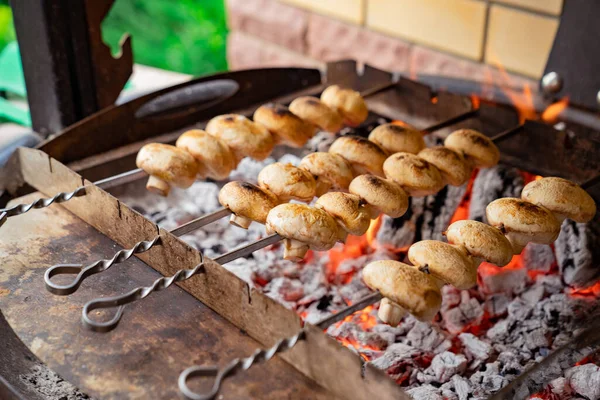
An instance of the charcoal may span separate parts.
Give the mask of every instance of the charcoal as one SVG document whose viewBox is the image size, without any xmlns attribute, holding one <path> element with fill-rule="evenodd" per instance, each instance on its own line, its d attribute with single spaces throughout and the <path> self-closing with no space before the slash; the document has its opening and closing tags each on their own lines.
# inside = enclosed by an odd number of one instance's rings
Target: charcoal
<svg viewBox="0 0 600 400">
<path fill-rule="evenodd" d="M 319 303 L 315 302 L 303 310 L 305 314 L 304 314 L 303 318 L 305 322 L 309 323 L 314 324 L 331 315 L 330 311 L 324 311 L 318 308 Z"/>
<path fill-rule="evenodd" d="M 441 394 L 444 399 L 445 400 L 460 400 L 459 396 L 454 391 L 454 386 L 451 380 L 450 382 L 445 383 L 441 386 L 440 387 Z"/>
<path fill-rule="evenodd" d="M 502 365 L 500 373 L 505 376 L 510 375 L 519 375 L 523 370 L 520 361 L 520 357 L 515 352 L 507 351 L 503 351 L 498 355 L 497 360 Z"/>
<path fill-rule="evenodd" d="M 441 289 L 442 295 L 442 302 L 441 311 L 443 312 L 460 304 L 461 300 L 461 290 L 458 289 L 451 285 L 446 285 Z"/>
<path fill-rule="evenodd" d="M 566 371 L 565 375 L 571 388 L 578 394 L 588 399 L 595 400 L 600 399 L 600 367 L 593 364 L 583 364 L 585 365 L 576 366 Z"/>
<path fill-rule="evenodd" d="M 442 343 L 445 339 L 444 334 L 436 329 L 431 324 L 422 322 L 417 322 L 411 330 L 406 334 L 407 343 L 416 348 L 426 351 L 432 351 Z"/>
<path fill-rule="evenodd" d="M 460 341 L 464 347 L 465 353 L 471 360 L 476 359 L 483 360 L 487 360 L 490 356 L 493 350 L 491 345 L 479 339 L 472 334 L 468 333 L 461 333 L 459 336 Z"/>
<path fill-rule="evenodd" d="M 533 310 L 533 305 L 520 298 L 516 298 L 508 304 L 508 315 L 516 320 L 523 320 L 529 317 Z"/>
<path fill-rule="evenodd" d="M 472 386 L 469 380 L 455 374 L 451 381 L 454 387 L 454 391 L 455 391 L 457 395 L 459 400 L 466 400 L 472 391 Z"/>
<path fill-rule="evenodd" d="M 564 288 L 564 286 L 560 275 L 543 275 L 537 277 L 536 282 L 536 286 L 543 286 L 545 293 L 550 294 L 554 294 L 562 292 Z"/>
<path fill-rule="evenodd" d="M 487 331 L 486 335 L 490 340 L 495 341 L 501 341 L 508 336 L 510 331 L 516 322 L 513 318 L 508 318 L 498 322 Z"/>
<path fill-rule="evenodd" d="M 493 273 L 482 275 L 480 273 L 481 283 L 480 290 L 484 293 L 488 294 L 497 293 L 517 294 L 523 291 L 527 282 L 527 272 L 526 268 L 514 269 L 505 268 L 507 269 L 499 269 L 497 273 Z"/>
<path fill-rule="evenodd" d="M 553 266 L 556 264 L 556 258 L 552 249 L 549 245 L 529 243 L 522 252 L 522 260 L 524 267 L 528 270 L 532 270 L 547 273 L 551 271 Z"/>
<path fill-rule="evenodd" d="M 255 279 L 254 273 L 248 264 L 247 260 L 243 259 L 238 259 L 224 265 L 225 268 L 246 282 L 251 287 L 255 287 L 254 283 Z"/>
<path fill-rule="evenodd" d="M 322 131 L 320 131 L 312 137 L 308 142 L 306 146 L 309 152 L 327 152 L 332 143 L 339 137 L 342 135 L 340 134 L 332 135 L 331 133 Z"/>
<path fill-rule="evenodd" d="M 475 385 L 479 387 L 483 391 L 480 393 L 474 393 L 479 395 L 497 392 L 508 383 L 508 380 L 503 376 L 499 374 L 499 362 L 495 362 L 486 364 L 485 370 L 476 372 L 471 376 L 470 381 Z"/>
<path fill-rule="evenodd" d="M 481 323 L 484 313 L 483 308 L 476 298 L 468 298 L 467 291 L 463 291 L 462 295 L 467 294 L 467 298 L 462 300 L 459 306 L 451 309 L 442 314 L 446 324 L 446 328 L 450 333 L 457 334 L 463 331 L 468 327 L 472 325 L 477 325 Z"/>
<path fill-rule="evenodd" d="M 570 388 L 567 379 L 564 377 L 560 377 L 555 379 L 550 382 L 549 386 L 552 392 L 557 395 L 560 399 L 567 398 L 570 393 Z"/>
<path fill-rule="evenodd" d="M 492 318 L 501 316 L 507 313 L 507 310 L 510 299 L 508 296 L 502 293 L 501 293 L 491 295 L 485 299 L 483 307 L 487 314 Z"/>
<path fill-rule="evenodd" d="M 384 354 L 381 357 L 369 362 L 378 369 L 387 370 L 394 369 L 401 364 L 413 364 L 413 356 L 416 356 L 421 352 L 415 348 L 402 343 L 396 343 L 389 346 Z"/>
<path fill-rule="evenodd" d="M 487 222 L 485 218 L 485 209 L 490 202 L 499 198 L 506 197 L 519 197 L 524 184 L 523 178 L 517 169 L 500 165 L 494 167 L 480 170 L 473 183 L 471 200 L 469 211 L 469 219 L 483 222 Z"/>
<path fill-rule="evenodd" d="M 433 378 L 430 382 L 435 381 L 441 383 L 447 382 L 456 374 L 460 374 L 465 371 L 467 364 L 467 360 L 464 355 L 452 353 L 453 352 L 446 351 L 435 356 L 432 361 L 430 366 L 424 371 L 424 375 L 428 375 Z"/>
<path fill-rule="evenodd" d="M 540 285 L 532 286 L 532 287 L 520 295 L 521 299 L 525 301 L 529 305 L 533 306 L 541 301 L 544 295 L 545 291 L 544 287 Z"/>
<path fill-rule="evenodd" d="M 561 232 L 555 244 L 556 255 L 560 271 L 566 283 L 573 286 L 582 287 L 590 286 L 600 278 L 600 250 L 600 217 L 586 224 L 582 223 L 577 223 L 571 220 L 566 220 L 563 222 Z"/>
<path fill-rule="evenodd" d="M 418 400 L 443 400 L 443 397 L 440 392 L 440 389 L 433 386 L 429 384 L 427 384 L 411 389 L 407 390 L 407 392 L 413 399 Z"/>
<path fill-rule="evenodd" d="M 279 277 L 272 280 L 265 288 L 266 295 L 283 303 L 296 302 L 304 296 L 304 292 L 302 284 L 296 280 L 292 280 L 285 277 Z"/>
</svg>

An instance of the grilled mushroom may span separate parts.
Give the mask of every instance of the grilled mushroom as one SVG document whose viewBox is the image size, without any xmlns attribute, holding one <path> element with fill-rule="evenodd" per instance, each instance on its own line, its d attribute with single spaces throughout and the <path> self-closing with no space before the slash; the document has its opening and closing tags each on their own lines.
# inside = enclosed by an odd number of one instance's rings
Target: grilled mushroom
<svg viewBox="0 0 600 400">
<path fill-rule="evenodd" d="M 500 158 L 500 153 L 498 149 L 491 139 L 477 131 L 469 129 L 461 129 L 451 133 L 444 141 L 444 145 L 450 149 L 462 155 L 468 160 L 473 163 L 476 167 L 489 168 L 497 164 Z"/>
<path fill-rule="evenodd" d="M 391 300 L 387 298 L 383 298 L 380 303 L 378 311 L 378 316 L 381 321 L 391 326 L 397 326 L 405 315 L 407 314 L 407 310 Z"/>
<path fill-rule="evenodd" d="M 566 218 L 582 223 L 590 221 L 596 213 L 596 205 L 594 199 L 583 189 L 578 185 L 568 180 L 556 177 L 548 177 L 533 181 L 526 185 L 522 191 L 521 198 L 534 204 L 542 206 L 549 210 L 553 213 L 560 223 Z"/>
<path fill-rule="evenodd" d="M 382 295 L 406 310 L 422 321 L 431 321 L 440 309 L 442 297 L 440 290 L 431 276 L 421 272 L 416 268 L 400 262 L 389 260 L 373 261 L 366 265 L 362 272 L 364 281 L 371 289 L 378 290 Z"/>
<path fill-rule="evenodd" d="M 253 118 L 255 122 L 264 125 L 274 136 L 276 143 L 282 143 L 293 147 L 300 148 L 304 146 L 309 139 L 313 137 L 316 132 L 315 126 L 310 123 L 303 120 L 294 114 L 286 107 L 282 105 L 273 103 L 269 103 L 258 108 L 255 112 Z"/>
<path fill-rule="evenodd" d="M 330 108 L 317 98 L 308 96 L 304 96 L 294 99 L 289 106 L 290 111 L 305 121 L 309 122 L 321 129 L 328 132 L 334 133 L 339 131 L 343 126 L 343 122 L 342 118 L 338 112 Z"/>
<path fill-rule="evenodd" d="M 424 240 L 413 244 L 409 249 L 408 253 L 408 257 L 412 264 L 419 268 L 420 270 L 433 276 L 460 289 L 468 289 L 477 284 L 477 267 L 473 258 L 469 256 L 465 247 L 453 245 L 439 241 L 431 240 Z"/>
<path fill-rule="evenodd" d="M 358 236 L 362 235 L 368 230 L 370 223 L 370 217 L 368 212 L 360 203 L 360 197 L 352 194 L 337 192 L 330 192 L 321 196 L 314 205 L 316 207 L 324 210 L 334 217 L 341 227 L 350 234 Z"/>
<path fill-rule="evenodd" d="M 137 167 L 142 169 L 150 176 L 147 183 L 146 188 L 150 191 L 165 196 L 169 194 L 171 186 L 186 188 L 190 187 L 194 182 L 198 173 L 198 164 L 194 158 L 185 151 L 174 146 L 156 143 L 144 145 L 137 154 L 136 163 Z"/>
<path fill-rule="evenodd" d="M 229 148 L 224 142 L 202 130 L 195 129 L 186 132 L 181 135 L 176 142 L 176 146 L 184 150 L 193 156 L 198 161 L 199 169 L 198 175 L 202 178 L 208 177 L 217 180 L 222 180 L 228 177 L 231 172 L 236 166 L 236 160 L 234 155 Z"/>
<path fill-rule="evenodd" d="M 266 189 L 277 196 L 280 202 L 288 202 L 293 199 L 305 202 L 309 202 L 316 196 L 316 183 L 311 173 L 303 169 L 296 167 L 291 164 L 285 164 L 277 162 L 269 165 L 262 169 L 258 176 L 258 183 L 261 188 Z"/>
<path fill-rule="evenodd" d="M 457 245 L 461 245 L 466 248 L 468 253 L 476 259 L 476 264 L 479 264 L 481 259 L 499 266 L 505 266 L 511 261 L 513 254 L 512 245 L 500 230 L 487 224 L 481 222 L 469 220 L 465 220 L 455 222 L 449 226 L 445 234 L 447 236 L 448 242 Z"/>
<path fill-rule="evenodd" d="M 385 152 L 376 144 L 360 136 L 343 136 L 334 141 L 328 152 L 340 155 L 350 163 L 356 175 L 368 173 L 384 177 L 382 166 L 387 156 Z"/>
<path fill-rule="evenodd" d="M 419 152 L 418 156 L 424 159 L 438 168 L 444 180 L 444 182 L 454 186 L 460 186 L 466 183 L 469 179 L 471 172 L 470 166 L 460 154 L 444 146 L 436 146 L 438 147 L 426 148 Z"/>
<path fill-rule="evenodd" d="M 339 227 L 333 217 L 325 211 L 317 208 L 302 204 L 286 203 L 288 204 L 282 204 L 272 209 L 267 216 L 266 226 L 268 234 L 277 233 L 285 238 L 284 243 L 284 259 L 288 260 L 299 261 L 304 257 L 309 248 L 316 250 L 327 250 L 333 247 L 340 238 L 341 233 Z"/>
<path fill-rule="evenodd" d="M 321 95 L 321 101 L 333 110 L 337 111 L 342 117 L 347 125 L 352 126 L 357 126 L 366 120 L 368 116 L 368 109 L 366 104 L 360 93 L 350 89 L 344 89 L 336 85 L 332 85 L 325 89 Z"/>
<path fill-rule="evenodd" d="M 410 196 L 419 197 L 435 194 L 445 185 L 440 172 L 436 167 L 425 160 L 415 155 L 408 153 L 396 153 L 387 158 L 383 165 L 383 169 L 387 177 L 402 187 Z"/>
<path fill-rule="evenodd" d="M 269 212 L 272 209 L 278 204 L 277 197 L 268 191 L 252 184 L 240 181 L 233 181 L 224 185 L 220 191 L 218 196 L 220 204 L 231 211 L 230 223 L 245 229 L 254 221 L 261 223 L 265 223 Z"/>
<path fill-rule="evenodd" d="M 332 188 L 337 189 L 346 190 L 353 178 L 353 172 L 351 167 L 344 158 L 336 154 L 324 152 L 317 152 L 306 155 L 301 161 L 299 167 L 308 171 L 315 177 L 317 184 L 316 191 L 316 195 L 320 196 Z"/>
<path fill-rule="evenodd" d="M 423 133 L 417 130 L 403 127 L 393 123 L 388 123 L 376 127 L 370 134 L 368 138 L 371 141 L 377 144 L 391 155 L 398 152 L 404 152 L 416 154 L 426 147 L 423 137 Z"/>
<path fill-rule="evenodd" d="M 544 244 L 549 244 L 555 241 L 560 231 L 560 224 L 551 212 L 545 208 L 517 198 L 502 198 L 489 203 L 486 209 L 486 216 L 489 224 L 496 227 L 505 234 L 506 238 L 510 241 L 513 248 L 513 254 L 520 254 L 528 242 Z"/>
<path fill-rule="evenodd" d="M 349 189 L 350 193 L 357 195 L 367 203 L 365 206 L 369 211 L 371 218 L 376 218 L 381 212 L 393 218 L 397 218 L 405 214 L 408 208 L 408 195 L 399 185 L 388 179 L 381 178 L 374 175 L 364 174 L 356 177 L 350 184 Z"/>
<path fill-rule="evenodd" d="M 241 115 L 231 114 L 226 114 L 214 118 L 210 120 L 206 127 L 206 132 L 220 139 L 227 144 L 232 151 L 238 161 L 247 156 L 257 160 L 261 161 L 269 156 L 275 144 L 271 135 L 267 129 L 263 126 L 253 122 Z"/>
</svg>

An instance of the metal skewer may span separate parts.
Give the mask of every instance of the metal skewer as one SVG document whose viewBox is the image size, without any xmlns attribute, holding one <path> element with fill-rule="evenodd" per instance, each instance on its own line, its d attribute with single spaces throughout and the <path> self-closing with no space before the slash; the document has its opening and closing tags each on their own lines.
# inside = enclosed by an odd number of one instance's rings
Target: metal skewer
<svg viewBox="0 0 600 400">
<path fill-rule="evenodd" d="M 182 269 L 178 271 L 170 277 L 162 277 L 154 281 L 151 286 L 135 288 L 129 292 L 122 295 L 104 298 L 97 298 L 86 303 L 82 312 L 82 320 L 85 326 L 94 331 L 101 332 L 108 332 L 116 327 L 123 313 L 124 305 L 131 303 L 149 296 L 153 292 L 160 291 L 169 287 L 174 283 L 186 280 L 200 273 L 204 273 L 204 258 L 201 253 L 201 262 L 193 268 L 189 269 Z M 213 260 L 220 264 L 224 264 L 280 241 L 284 238 L 277 234 L 273 234 L 264 238 L 238 248 L 222 255 Z M 116 314 L 112 319 L 106 322 L 98 322 L 93 320 L 90 315 L 92 311 L 100 309 L 108 309 L 114 307 L 118 307 Z"/>
<path fill-rule="evenodd" d="M 131 249 L 123 249 L 117 252 L 112 258 L 99 260 L 85 267 L 81 264 L 57 264 L 47 269 L 44 276 L 45 285 L 47 290 L 56 295 L 69 295 L 77 291 L 84 280 L 88 277 L 108 270 L 112 265 L 124 262 L 136 254 L 144 253 L 156 245 L 161 244 L 161 236 L 157 235 L 151 240 L 137 242 Z M 195 219 L 185 224 L 170 231 L 170 233 L 178 237 L 189 233 L 231 214 L 230 210 L 225 208 L 221 208 L 214 212 Z M 52 281 L 53 276 L 77 274 L 70 284 L 58 284 Z"/>
<path fill-rule="evenodd" d="M 244 358 L 236 358 L 222 368 L 215 366 L 193 366 L 183 371 L 180 375 L 178 381 L 179 390 L 187 400 L 210 400 L 216 397 L 221 387 L 223 379 L 233 375 L 238 372 L 247 370 L 253 365 L 261 361 L 268 361 L 277 354 L 288 350 L 292 348 L 301 340 L 305 339 L 306 330 L 303 328 L 294 335 L 279 341 L 274 345 L 267 349 L 257 349 L 251 356 Z M 323 330 L 357 311 L 362 309 L 381 300 L 383 297 L 378 291 L 367 296 L 360 301 L 318 322 L 315 326 Z M 215 377 L 215 381 L 210 391 L 203 393 L 197 393 L 191 390 L 187 384 L 189 380 L 196 377 Z"/>
</svg>

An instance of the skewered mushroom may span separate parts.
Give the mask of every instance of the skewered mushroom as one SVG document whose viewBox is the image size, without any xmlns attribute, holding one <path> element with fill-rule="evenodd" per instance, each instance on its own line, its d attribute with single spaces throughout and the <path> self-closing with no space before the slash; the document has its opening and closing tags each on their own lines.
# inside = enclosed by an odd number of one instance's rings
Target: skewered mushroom
<svg viewBox="0 0 600 400">
<path fill-rule="evenodd" d="M 276 143 L 282 143 L 293 147 L 300 148 L 304 146 L 309 139 L 313 137 L 316 132 L 315 126 L 310 123 L 305 121 L 294 114 L 286 107 L 282 105 L 273 103 L 269 103 L 258 108 L 255 112 L 253 118 L 255 122 L 261 124 L 267 128 L 273 135 Z"/>
<path fill-rule="evenodd" d="M 378 145 L 390 154 L 401 152 L 416 154 L 426 147 L 423 137 L 423 133 L 417 130 L 403 127 L 393 123 L 388 123 L 376 127 L 369 135 L 368 139 Z"/>
<path fill-rule="evenodd" d="M 431 275 L 426 274 L 411 266 L 400 262 L 389 260 L 373 261 L 364 267 L 362 272 L 364 281 L 371 289 L 378 290 L 382 295 L 406 310 L 422 321 L 431 321 L 440 309 L 442 297 L 440 290 Z"/>
<path fill-rule="evenodd" d="M 291 164 L 285 164 L 277 162 L 269 165 L 262 169 L 258 176 L 258 183 L 261 188 L 266 189 L 277 196 L 280 202 L 288 202 L 293 199 L 305 202 L 309 202 L 316 196 L 316 183 L 311 173 L 303 169 L 296 167 Z"/>
<path fill-rule="evenodd" d="M 332 85 L 325 89 L 321 95 L 321 101 L 333 110 L 337 111 L 343 118 L 346 124 L 350 126 L 357 126 L 366 120 L 368 116 L 368 109 L 366 104 L 360 93 L 350 89 L 344 89 L 336 85 Z"/>
<path fill-rule="evenodd" d="M 338 112 L 330 108 L 317 98 L 308 96 L 304 96 L 294 99 L 289 106 L 289 109 L 293 114 L 325 131 L 333 133 L 338 132 L 343 126 L 343 122 L 342 118 Z"/>
<path fill-rule="evenodd" d="M 388 298 L 383 298 L 380 303 L 378 311 L 378 316 L 381 321 L 391 326 L 397 326 L 405 315 L 409 312 L 408 311 L 392 301 Z"/>
<path fill-rule="evenodd" d="M 268 214 L 266 224 L 266 229 L 269 234 L 276 233 L 284 237 L 284 259 L 288 260 L 297 261 L 301 260 L 305 255 L 309 248 L 316 250 L 327 250 L 333 247 L 337 241 L 342 240 L 342 234 L 341 229 L 332 216 L 325 211 L 317 208 L 302 204 L 287 203 L 279 205 L 272 209 Z"/>
<path fill-rule="evenodd" d="M 570 181 L 556 177 L 546 177 L 529 183 L 524 188 L 521 195 L 522 199 L 537 205 L 542 206 L 551 211 L 560 223 L 566 218 L 582 223 L 590 221 L 596 213 L 596 205 L 594 199 L 584 190 L 578 185 Z"/>
<path fill-rule="evenodd" d="M 198 162 L 199 169 L 198 176 L 203 179 L 207 177 L 217 180 L 222 180 L 228 177 L 231 172 L 236 166 L 236 160 L 234 155 L 229 148 L 224 142 L 202 130 L 196 129 L 185 132 L 181 135 L 176 142 L 176 146 L 186 151 L 194 157 Z"/>
<path fill-rule="evenodd" d="M 246 182 L 236 181 L 232 181 L 223 186 L 219 193 L 218 199 L 222 206 L 228 209 L 232 212 L 230 223 L 245 229 L 254 221 L 261 223 L 265 223 L 269 212 L 272 209 L 278 204 L 277 197 L 268 191 L 252 184 Z"/>
<path fill-rule="evenodd" d="M 227 144 L 235 156 L 238 162 L 246 156 L 261 161 L 269 156 L 275 144 L 271 135 L 265 127 L 252 121 L 241 115 L 231 114 L 226 114 L 214 118 L 209 121 L 206 127 L 206 132 L 220 139 Z"/>
<path fill-rule="evenodd" d="M 511 261 L 513 254 L 512 245 L 500 230 L 487 224 L 481 222 L 469 220 L 457 221 L 450 225 L 445 233 L 449 243 L 464 246 L 469 254 L 476 259 L 476 264 L 479 264 L 481 259 L 499 266 L 504 266 Z"/>
<path fill-rule="evenodd" d="M 146 187 L 150 191 L 167 197 L 171 187 L 189 188 L 194 182 L 198 173 L 198 164 L 194 158 L 185 151 L 174 146 L 156 143 L 144 145 L 137 154 L 136 165 L 150 175 Z"/>
<path fill-rule="evenodd" d="M 366 202 L 365 208 L 369 211 L 371 218 L 376 218 L 381 212 L 393 218 L 397 218 L 405 214 L 408 208 L 408 195 L 399 185 L 388 179 L 381 178 L 374 175 L 364 174 L 356 177 L 350 184 L 349 189 L 350 193 L 357 195 Z"/>
<path fill-rule="evenodd" d="M 460 186 L 467 182 L 471 173 L 471 168 L 463 157 L 458 153 L 444 146 L 438 146 L 436 147 L 428 148 L 424 149 L 418 153 L 418 156 L 424 159 L 438 168 L 444 180 L 444 182 L 454 186 Z"/>
<path fill-rule="evenodd" d="M 477 131 L 469 129 L 460 129 L 450 134 L 444 141 L 444 146 L 462 155 L 468 160 L 472 162 L 476 167 L 489 168 L 497 164 L 500 158 L 500 153 L 498 149 L 491 139 Z"/>
<path fill-rule="evenodd" d="M 370 216 L 366 209 L 361 205 L 359 196 L 351 194 L 339 192 L 329 192 L 320 197 L 315 204 L 315 207 L 322 209 L 332 215 L 344 230 L 353 235 L 360 236 L 364 234 L 368 229 L 370 224 Z"/>
<path fill-rule="evenodd" d="M 360 136 L 345 136 L 339 138 L 333 142 L 329 150 L 330 153 L 337 154 L 346 159 L 351 165 L 356 175 L 368 173 L 384 177 L 382 166 L 387 157 L 385 152 L 376 144 Z"/>
<path fill-rule="evenodd" d="M 513 248 L 513 254 L 520 254 L 527 243 L 532 242 L 542 244 L 549 244 L 556 240 L 560 231 L 560 224 L 551 212 L 545 208 L 517 198 L 501 198 L 490 203 L 486 208 L 486 216 L 489 224 L 496 227 L 505 234 L 506 238 L 510 241 Z"/>
<path fill-rule="evenodd" d="M 306 155 L 301 161 L 299 167 L 308 171 L 315 177 L 317 185 L 316 190 L 316 195 L 321 196 L 332 188 L 337 189 L 346 190 L 353 178 L 353 172 L 350 166 L 344 158 L 336 154 L 324 152 L 317 152 Z"/>
<path fill-rule="evenodd" d="M 437 193 L 444 185 L 442 177 L 439 170 L 434 166 L 425 160 L 415 155 L 408 153 L 396 153 L 387 158 L 383 165 L 383 169 L 387 177 L 399 185 L 410 195 L 416 197 L 431 195 Z"/>
<path fill-rule="evenodd" d="M 408 251 L 408 257 L 411 263 L 426 273 L 428 273 L 446 283 L 448 283 L 460 289 L 468 289 L 474 286 L 477 282 L 477 267 L 473 258 L 469 256 L 465 247 L 450 244 L 433 240 L 424 240 L 413 244 Z"/>
</svg>

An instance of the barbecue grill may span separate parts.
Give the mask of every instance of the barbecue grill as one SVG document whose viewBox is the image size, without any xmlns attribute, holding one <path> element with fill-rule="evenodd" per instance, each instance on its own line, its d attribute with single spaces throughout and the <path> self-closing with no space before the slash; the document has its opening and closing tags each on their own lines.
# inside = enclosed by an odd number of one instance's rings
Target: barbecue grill
<svg viewBox="0 0 600 400">
<path fill-rule="evenodd" d="M 6 199 L 34 190 L 39 191 L 13 200 L 6 208 L 0 233 L 2 252 L 6 254 L 2 284 L 3 335 L 14 351 L 8 357 L 10 369 L 0 365 L 0 375 L 11 378 L 36 365 L 36 357 L 88 394 L 111 398 L 133 393 L 141 397 L 172 398 L 177 392 L 177 375 L 190 364 L 224 364 L 237 357 L 252 355 L 256 347 L 272 349 L 254 355 L 267 361 L 277 352 L 291 348 L 276 359 L 231 378 L 220 389 L 225 398 L 409 398 L 400 386 L 376 368 L 322 332 L 332 321 L 305 326 L 300 317 L 226 270 L 221 264 L 279 240 L 275 234 L 214 261 L 177 237 L 191 229 L 189 224 L 178 232 L 165 230 L 105 191 L 146 176 L 135 169 L 134 160 L 138 150 L 148 142 L 173 143 L 181 133 L 193 127 L 202 127 L 212 116 L 232 112 L 250 116 L 260 104 L 272 101 L 287 104 L 299 95 L 319 95 L 328 85 L 337 84 L 363 92 L 371 115 L 363 125 L 341 132 L 365 136 L 382 121 L 402 121 L 426 131 L 433 141 L 460 127 L 474 128 L 494 139 L 501 152 L 501 163 L 536 175 L 559 176 L 584 184 L 597 202 L 600 197 L 597 122 L 597 115 L 580 111 L 557 127 L 540 121 L 520 120 L 518 110 L 500 101 L 482 101 L 475 105 L 471 97 L 445 91 L 365 65 L 360 71 L 354 61 L 328 63 L 326 71 L 290 68 L 233 72 L 199 79 L 105 109 L 76 124 L 34 150 L 19 149 L 2 173 Z M 91 298 L 111 296 L 154 281 L 160 274 L 173 280 L 158 279 L 153 289 L 130 296 L 129 300 L 141 298 L 178 280 L 178 287 L 152 296 L 125 312 L 122 323 L 104 336 L 80 328 L 79 311 Z M 590 352 L 598 343 L 597 331 L 585 330 L 563 349 L 518 378 L 496 398 L 512 398 L 541 390 L 551 376 L 548 364 L 570 362 L 575 347 Z M 128 262 L 90 279 L 90 283 L 54 290 L 72 296 L 55 297 L 43 289 L 44 270 L 51 265 L 107 259 L 121 249 L 131 249 L 95 267 L 88 275 L 107 269 L 116 262 Z M 310 150 L 278 147 L 274 158 L 289 154 L 302 155 Z M 120 312 L 112 323 L 101 325 L 88 324 L 100 330 L 113 329 L 121 316 Z M 228 214 L 222 211 L 200 222 L 206 223 Z M 187 370 L 187 373 L 217 374 L 215 370 Z M 346 313 L 364 308 L 365 303 L 356 303 Z M 30 203 L 40 210 L 11 206 Z M 243 360 L 243 370 L 254 362 L 254 358 Z M 61 265 L 59 272 L 80 271 Z M 13 388 L 10 396 L 19 398 L 18 390 Z M 53 202 L 62 203 L 60 207 L 47 207 Z M 108 300 L 107 305 L 125 304 Z M 37 201 L 41 194 L 50 200 Z"/>
</svg>

